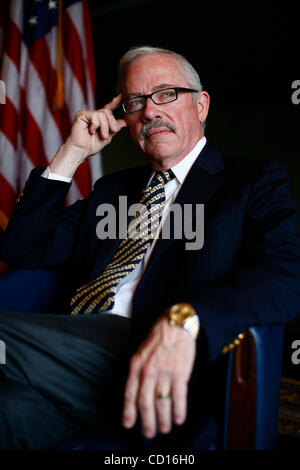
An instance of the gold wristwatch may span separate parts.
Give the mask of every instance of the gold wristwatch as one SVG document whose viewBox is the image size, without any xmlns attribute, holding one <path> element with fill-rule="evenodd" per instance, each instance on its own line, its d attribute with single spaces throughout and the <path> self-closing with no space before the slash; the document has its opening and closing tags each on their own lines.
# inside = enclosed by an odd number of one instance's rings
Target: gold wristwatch
<svg viewBox="0 0 300 470">
<path fill-rule="evenodd" d="M 166 314 L 170 324 L 179 326 L 183 328 L 190 333 L 193 338 L 196 339 L 199 333 L 199 329 L 200 325 L 199 318 L 194 309 L 190 304 L 186 303 L 178 303 L 173 305 L 166 310 Z"/>
</svg>

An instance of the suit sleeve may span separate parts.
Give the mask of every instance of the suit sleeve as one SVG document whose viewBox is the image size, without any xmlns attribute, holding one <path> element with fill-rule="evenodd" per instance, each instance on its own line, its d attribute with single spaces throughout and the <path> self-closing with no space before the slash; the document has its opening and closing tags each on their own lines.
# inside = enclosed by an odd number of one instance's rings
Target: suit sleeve
<svg viewBox="0 0 300 470">
<path fill-rule="evenodd" d="M 76 238 L 77 229 L 83 216 L 86 200 L 79 201 L 67 208 L 63 209 L 65 199 L 71 184 L 65 182 L 46 179 L 41 176 L 44 169 L 33 169 L 23 191 L 20 196 L 0 244 L 0 258 L 10 265 L 29 269 L 58 267 L 65 264 L 69 261 Z"/>
<path fill-rule="evenodd" d="M 228 352 L 228 345 L 233 343 L 235 339 L 253 325 L 263 326 L 288 322 L 300 313 L 300 241 L 296 229 L 298 214 L 298 208 L 296 202 L 291 194 L 289 182 L 286 172 L 279 163 L 274 162 L 262 171 L 252 184 L 244 221 L 244 234 L 239 258 L 234 268 L 225 276 L 217 281 L 212 285 L 191 294 L 190 302 L 199 314 L 202 332 L 202 337 L 206 342 L 206 349 L 208 360 L 213 360 L 222 353 Z"/>
</svg>

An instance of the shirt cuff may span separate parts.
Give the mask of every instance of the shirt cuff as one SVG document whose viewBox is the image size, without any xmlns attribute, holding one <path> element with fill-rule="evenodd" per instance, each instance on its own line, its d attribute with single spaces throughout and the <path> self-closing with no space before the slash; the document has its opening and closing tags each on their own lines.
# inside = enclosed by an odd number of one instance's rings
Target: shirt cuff
<svg viewBox="0 0 300 470">
<path fill-rule="evenodd" d="M 47 167 L 41 176 L 47 179 L 55 180 L 70 183 L 72 182 L 72 178 L 62 176 L 55 173 L 50 172 L 50 171 L 49 167 Z"/>
</svg>

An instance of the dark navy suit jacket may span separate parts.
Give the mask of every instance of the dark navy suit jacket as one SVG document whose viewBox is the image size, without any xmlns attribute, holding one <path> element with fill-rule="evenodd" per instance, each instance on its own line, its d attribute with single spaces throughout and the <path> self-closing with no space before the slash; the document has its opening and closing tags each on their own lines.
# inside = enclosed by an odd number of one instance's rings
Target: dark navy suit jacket
<svg viewBox="0 0 300 470">
<path fill-rule="evenodd" d="M 288 322 L 299 313 L 300 287 L 300 249 L 299 238 L 296 233 L 297 205 L 291 194 L 287 174 L 279 163 L 224 156 L 207 143 L 192 167 L 176 199 L 177 204 L 204 204 L 204 246 L 199 250 L 185 250 L 186 239 L 159 239 L 155 247 L 145 272 L 134 294 L 132 323 L 134 342 L 134 348 L 144 339 L 157 317 L 161 315 L 166 307 L 175 302 L 188 302 L 193 305 L 199 316 L 201 324 L 200 347 L 202 352 L 200 360 L 207 364 L 219 357 L 224 346 L 232 343 L 238 334 L 245 331 L 250 325 L 264 325 Z M 96 182 L 94 190 L 87 199 L 78 202 L 68 208 L 62 209 L 70 185 L 63 182 L 48 180 L 40 176 L 43 169 L 33 170 L 3 238 L 1 246 L 0 256 L 11 265 L 33 269 L 47 267 L 63 269 L 66 286 L 66 297 L 67 301 L 75 288 L 99 274 L 110 260 L 120 240 L 99 240 L 96 234 L 96 226 L 100 219 L 96 214 L 97 207 L 103 203 L 111 203 L 118 207 L 119 195 L 128 195 L 128 205 L 138 201 L 152 169 L 146 165 L 105 176 Z"/>
</svg>

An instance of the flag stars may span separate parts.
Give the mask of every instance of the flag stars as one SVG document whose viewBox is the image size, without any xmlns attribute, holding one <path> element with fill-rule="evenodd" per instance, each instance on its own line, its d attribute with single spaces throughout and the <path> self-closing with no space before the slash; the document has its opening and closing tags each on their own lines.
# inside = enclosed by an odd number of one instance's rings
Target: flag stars
<svg viewBox="0 0 300 470">
<path fill-rule="evenodd" d="M 28 21 L 31 26 L 32 24 L 32 26 L 37 24 L 37 16 L 31 16 Z"/>
<path fill-rule="evenodd" d="M 49 10 L 54 9 L 58 8 L 57 7 L 57 1 L 53 0 L 49 0 L 48 5 Z"/>
</svg>

